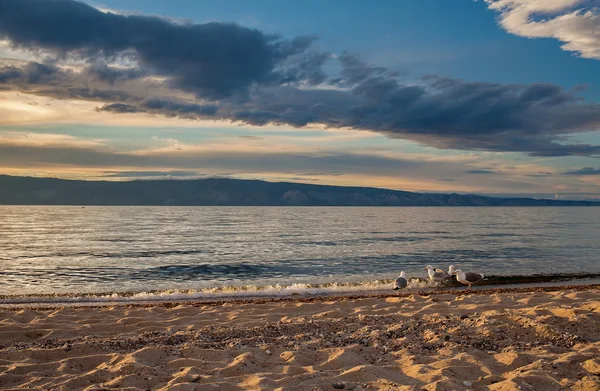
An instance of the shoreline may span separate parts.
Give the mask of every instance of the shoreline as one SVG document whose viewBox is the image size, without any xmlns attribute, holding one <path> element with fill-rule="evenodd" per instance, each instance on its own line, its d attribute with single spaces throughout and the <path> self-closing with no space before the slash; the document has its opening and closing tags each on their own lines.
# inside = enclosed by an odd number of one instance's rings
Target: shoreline
<svg viewBox="0 0 600 391">
<path fill-rule="evenodd" d="M 324 297 L 295 297 L 248 300 L 85 306 L 49 306 L 42 308 L 0 308 L 0 389 L 107 390 L 309 390 L 326 391 L 342 385 L 348 390 L 520 390 L 533 389 L 556 390 L 600 390 L 600 284 L 555 287 L 461 290 Z"/>
<path fill-rule="evenodd" d="M 497 288 L 489 288 L 482 286 L 476 287 L 469 291 L 464 288 L 457 289 L 430 288 L 418 290 L 396 291 L 390 290 L 385 292 L 380 290 L 376 291 L 352 292 L 335 292 L 327 294 L 293 294 L 282 296 L 259 295 L 255 296 L 248 295 L 241 298 L 239 296 L 207 298 L 192 298 L 186 299 L 174 298 L 154 299 L 150 300 L 114 301 L 99 302 L 95 301 L 66 301 L 62 302 L 32 301 L 0 303 L 0 310 L 11 310 L 16 311 L 24 309 L 49 310 L 63 308 L 89 308 L 122 307 L 137 308 L 159 307 L 170 308 L 177 305 L 204 306 L 217 306 L 227 304 L 259 304 L 285 302 L 291 302 L 310 303 L 322 301 L 339 301 L 372 298 L 378 299 L 397 298 L 404 298 L 416 295 L 424 297 L 449 294 L 454 296 L 475 295 L 484 295 L 504 293 L 554 292 L 568 290 L 577 291 L 600 290 L 600 283 L 596 284 L 580 284 Z M 23 296 L 23 298 L 47 298 L 73 297 L 68 295 L 45 296 Z M 21 296 L 0 296 L 0 299 L 13 298 Z M 88 297 L 95 297 L 93 294 Z"/>
</svg>

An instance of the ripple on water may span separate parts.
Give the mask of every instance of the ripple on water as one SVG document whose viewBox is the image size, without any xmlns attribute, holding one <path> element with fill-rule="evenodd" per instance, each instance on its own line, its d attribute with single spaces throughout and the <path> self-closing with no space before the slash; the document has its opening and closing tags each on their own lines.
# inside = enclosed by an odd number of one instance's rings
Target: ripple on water
<svg viewBox="0 0 600 391">
<path fill-rule="evenodd" d="M 96 291 L 144 291 L 150 289 L 209 289 L 225 286 L 245 286 L 249 283 L 262 286 L 322 283 L 352 283 L 356 281 L 393 278 L 402 270 L 414 276 L 423 276 L 423 265 L 429 264 L 446 269 L 450 264 L 495 275 L 527 275 L 539 273 L 585 273 L 600 272 L 600 264 L 596 256 L 600 251 L 600 208 L 275 208 L 155 207 L 58 207 L 0 206 L 1 233 L 0 238 L 0 274 L 3 291 L 13 294 Z"/>
</svg>

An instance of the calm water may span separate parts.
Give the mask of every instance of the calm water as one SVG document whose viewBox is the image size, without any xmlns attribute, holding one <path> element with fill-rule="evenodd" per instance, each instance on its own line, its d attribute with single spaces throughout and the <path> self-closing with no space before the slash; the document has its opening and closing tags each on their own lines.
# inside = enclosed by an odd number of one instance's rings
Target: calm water
<svg viewBox="0 0 600 391">
<path fill-rule="evenodd" d="M 577 207 L 563 208 L 393 208 L 161 207 L 88 207 L 0 206 L 0 287 L 3 294 L 114 292 L 178 289 L 200 289 L 224 286 L 233 286 L 364 281 L 394 277 L 403 269 L 413 276 L 425 276 L 422 268 L 428 264 L 445 268 L 450 264 L 495 275 L 523 275 L 541 273 L 600 272 L 600 208 Z"/>
</svg>

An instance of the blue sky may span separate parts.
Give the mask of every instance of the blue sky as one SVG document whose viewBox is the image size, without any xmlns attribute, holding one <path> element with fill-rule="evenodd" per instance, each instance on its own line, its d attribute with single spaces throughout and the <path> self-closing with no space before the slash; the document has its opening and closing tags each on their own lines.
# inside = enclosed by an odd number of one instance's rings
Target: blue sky
<svg viewBox="0 0 600 391">
<path fill-rule="evenodd" d="M 600 14 L 593 1 L 563 0 L 547 3 L 530 0 L 447 1 L 443 0 L 365 2 L 354 0 L 305 1 L 243 0 L 199 1 L 104 0 L 100 1 L 0 0 L 0 174 L 115 180 L 151 177 L 201 177 L 213 175 L 347 185 L 375 186 L 406 190 L 528 195 L 563 198 L 597 198 L 599 193 L 600 117 L 600 37 L 593 32 L 600 28 Z"/>
<path fill-rule="evenodd" d="M 488 9 L 485 3 L 468 0 L 450 1 L 443 0 L 409 1 L 381 0 L 371 5 L 359 0 L 309 0 L 300 2 L 268 0 L 249 1 L 239 0 L 204 1 L 185 0 L 181 1 L 111 0 L 91 4 L 113 8 L 191 20 L 196 23 L 215 21 L 232 22 L 271 33 L 288 36 L 313 35 L 318 37 L 317 45 L 328 51 L 337 52 L 347 50 L 358 54 L 372 63 L 398 70 L 411 79 L 429 73 L 468 80 L 507 83 L 547 82 L 570 88 L 584 83 L 590 86 L 581 96 L 599 98 L 600 75 L 595 61 L 581 58 L 560 50 L 561 43 L 554 39 L 525 39 L 509 34 L 497 26 L 498 14 Z"/>
</svg>

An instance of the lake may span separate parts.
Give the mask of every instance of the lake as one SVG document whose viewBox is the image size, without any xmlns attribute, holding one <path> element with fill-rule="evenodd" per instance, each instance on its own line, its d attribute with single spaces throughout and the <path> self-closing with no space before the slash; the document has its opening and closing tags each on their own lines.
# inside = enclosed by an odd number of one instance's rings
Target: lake
<svg viewBox="0 0 600 391">
<path fill-rule="evenodd" d="M 488 275 L 520 275 L 600 272 L 600 208 L 586 207 L 243 207 L 150 207 L 0 206 L 0 289 L 7 295 L 102 292 L 145 292 L 149 291 L 259 286 L 277 287 L 304 284 L 353 283 L 395 278 L 402 269 L 410 276 L 426 277 L 423 267 L 429 264 L 446 269 L 453 264 L 465 270 L 481 271 Z"/>
</svg>

